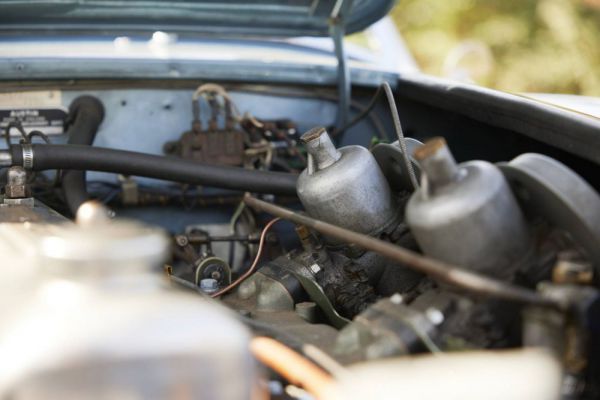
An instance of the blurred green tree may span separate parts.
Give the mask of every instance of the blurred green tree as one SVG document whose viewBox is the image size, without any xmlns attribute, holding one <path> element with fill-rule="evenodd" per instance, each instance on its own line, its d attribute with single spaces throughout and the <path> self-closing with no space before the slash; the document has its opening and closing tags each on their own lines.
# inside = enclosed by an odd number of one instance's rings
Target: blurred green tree
<svg viewBox="0 0 600 400">
<path fill-rule="evenodd" d="M 400 0 L 392 12 L 392 16 L 414 55 L 421 68 L 428 73 L 462 79 L 506 91 L 523 92 L 569 93 L 600 96 L 600 0 Z"/>
</svg>

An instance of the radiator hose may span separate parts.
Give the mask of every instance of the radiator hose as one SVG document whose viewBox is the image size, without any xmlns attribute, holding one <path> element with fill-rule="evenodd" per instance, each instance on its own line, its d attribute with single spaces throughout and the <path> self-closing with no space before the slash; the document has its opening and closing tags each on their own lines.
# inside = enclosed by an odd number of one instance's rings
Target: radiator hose
<svg viewBox="0 0 600 400">
<path fill-rule="evenodd" d="M 296 195 L 296 185 L 297 175 L 287 173 L 251 170 L 235 167 L 211 165 L 177 158 L 127 151 L 81 145 L 69 145 L 36 144 L 32 145 L 12 145 L 10 151 L 12 166 L 23 166 L 27 169 L 37 171 L 55 169 L 65 169 L 81 171 L 90 170 L 153 178 L 162 180 L 251 192 L 285 195 Z M 26 155 L 24 159 L 24 149 Z"/>
<path fill-rule="evenodd" d="M 104 108 L 100 100 L 92 96 L 79 96 L 69 105 L 69 115 L 70 125 L 67 132 L 68 143 L 76 145 L 92 145 L 98 129 L 104 117 Z M 85 171 L 65 170 L 62 175 L 62 188 L 65 200 L 72 214 L 75 215 L 80 205 L 89 198 L 86 185 L 86 175 Z"/>
</svg>

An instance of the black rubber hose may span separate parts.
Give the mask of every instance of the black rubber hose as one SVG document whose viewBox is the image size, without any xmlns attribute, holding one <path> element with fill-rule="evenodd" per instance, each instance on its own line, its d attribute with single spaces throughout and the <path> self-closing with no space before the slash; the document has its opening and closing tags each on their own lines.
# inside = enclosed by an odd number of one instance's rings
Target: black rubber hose
<svg viewBox="0 0 600 400">
<path fill-rule="evenodd" d="M 177 158 L 146 154 L 135 152 L 79 145 L 54 145 L 36 144 L 31 146 L 33 151 L 33 170 L 37 171 L 53 169 L 66 169 L 83 171 L 90 170 L 153 178 L 196 185 L 200 185 L 260 193 L 267 193 L 285 195 L 296 195 L 296 185 L 297 175 L 286 173 L 250 170 L 236 167 L 219 166 L 195 162 Z M 11 145 L 12 165 L 23 165 L 22 145 Z"/>
<path fill-rule="evenodd" d="M 69 144 L 91 146 L 97 133 L 98 128 L 104 117 L 104 108 L 100 100 L 92 96 L 80 96 L 73 101 L 69 107 L 69 117 L 71 124 L 67 132 Z M 62 187 L 65 200 L 72 214 L 75 215 L 79 206 L 89 198 L 86 185 L 86 175 L 85 171 L 65 170 L 62 176 Z"/>
</svg>

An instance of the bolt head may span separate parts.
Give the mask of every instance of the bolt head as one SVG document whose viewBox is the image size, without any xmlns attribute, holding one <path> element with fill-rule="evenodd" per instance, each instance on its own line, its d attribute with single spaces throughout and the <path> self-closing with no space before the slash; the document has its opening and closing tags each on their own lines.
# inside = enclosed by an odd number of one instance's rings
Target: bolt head
<svg viewBox="0 0 600 400">
<path fill-rule="evenodd" d="M 396 304 L 402 304 L 404 300 L 402 295 L 398 293 L 394 293 L 389 299 L 391 303 Z"/>
<path fill-rule="evenodd" d="M 218 281 L 215 279 L 209 278 L 205 278 L 200 281 L 200 289 L 205 292 L 209 292 L 208 293 L 216 291 L 218 288 Z"/>
<path fill-rule="evenodd" d="M 186 236 L 182 235 L 177 235 L 175 239 L 177 244 L 180 246 L 186 246 L 188 243 L 188 239 Z"/>
<path fill-rule="evenodd" d="M 434 325 L 439 325 L 443 322 L 445 318 L 442 312 L 436 308 L 432 307 L 429 307 L 425 312 L 425 314 L 428 320 Z"/>
<path fill-rule="evenodd" d="M 321 271 L 321 267 L 319 265 L 315 263 L 310 266 L 310 270 L 314 273 L 312 274 L 316 274 Z"/>
<path fill-rule="evenodd" d="M 28 194 L 28 189 L 26 185 L 6 185 L 5 188 L 5 196 L 12 199 L 29 197 Z"/>
</svg>

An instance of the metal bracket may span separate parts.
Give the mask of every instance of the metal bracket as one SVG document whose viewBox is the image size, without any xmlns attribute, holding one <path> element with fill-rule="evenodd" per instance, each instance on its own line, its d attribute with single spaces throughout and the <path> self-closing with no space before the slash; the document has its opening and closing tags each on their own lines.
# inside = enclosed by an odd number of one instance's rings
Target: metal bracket
<svg viewBox="0 0 600 400">
<path fill-rule="evenodd" d="M 344 16 L 348 14 L 352 6 L 352 0 L 337 0 L 330 16 L 330 35 L 334 44 L 335 55 L 338 63 L 337 71 L 338 101 L 339 104 L 336 125 L 339 129 L 348 123 L 349 119 L 349 113 L 351 97 L 351 80 L 347 57 L 344 46 L 345 27 Z"/>
<path fill-rule="evenodd" d="M 290 271 L 300 283 L 303 288 L 306 292 L 311 300 L 318 305 L 325 315 L 331 325 L 338 329 L 341 329 L 352 321 L 340 315 L 335 309 L 319 284 L 315 281 L 295 272 Z"/>
<path fill-rule="evenodd" d="M 122 191 L 121 198 L 123 205 L 132 206 L 138 205 L 139 201 L 139 191 L 137 182 L 130 177 L 129 176 L 119 175 L 118 178 L 121 184 Z"/>
</svg>

